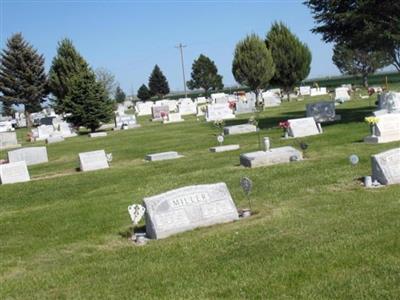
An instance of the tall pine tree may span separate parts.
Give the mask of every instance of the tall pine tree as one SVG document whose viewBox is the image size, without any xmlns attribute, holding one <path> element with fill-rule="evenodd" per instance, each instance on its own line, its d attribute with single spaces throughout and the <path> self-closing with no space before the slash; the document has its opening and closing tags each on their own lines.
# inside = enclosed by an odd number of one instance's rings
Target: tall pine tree
<svg viewBox="0 0 400 300">
<path fill-rule="evenodd" d="M 192 66 L 191 80 L 187 82 L 187 85 L 191 90 L 200 88 L 204 89 L 207 96 L 209 90 L 218 90 L 223 88 L 222 76 L 218 74 L 218 70 L 213 60 L 202 54 L 201 54 L 197 60 L 195 60 Z"/>
<path fill-rule="evenodd" d="M 27 127 L 31 128 L 30 114 L 41 110 L 41 104 L 47 95 L 47 80 L 44 65 L 44 57 L 38 54 L 36 49 L 33 48 L 29 43 L 25 41 L 21 33 L 16 33 L 8 39 L 5 49 L 1 52 L 0 63 L 0 93 L 1 91 L 0 99 L 3 103 L 6 109 L 10 109 L 11 105 L 24 105 L 27 123 Z"/>
<path fill-rule="evenodd" d="M 56 97 L 53 100 L 55 110 L 59 113 L 65 113 L 64 101 L 69 92 L 71 85 L 71 81 L 73 77 L 88 68 L 88 64 L 75 48 L 71 40 L 69 39 L 63 39 L 58 43 L 57 54 L 53 59 L 49 74 L 49 84 L 50 92 Z"/>
<path fill-rule="evenodd" d="M 120 86 L 117 86 L 115 93 L 115 100 L 117 103 L 121 103 L 125 101 L 126 97 L 126 95 L 123 90 L 122 90 Z"/>
<path fill-rule="evenodd" d="M 266 37 L 266 45 L 270 50 L 276 67 L 274 76 L 271 81 L 271 83 L 281 86 L 287 95 L 289 100 L 290 100 L 289 96 L 295 85 L 305 79 L 309 75 L 312 56 L 311 57 L 311 52 L 306 44 L 302 43 L 283 23 L 274 23 Z"/>
<path fill-rule="evenodd" d="M 140 100 L 144 101 L 149 100 L 152 96 L 151 92 L 150 91 L 145 84 L 142 84 L 138 90 L 137 96 Z"/>
<path fill-rule="evenodd" d="M 89 68 L 73 76 L 69 82 L 69 91 L 63 102 L 63 106 L 66 113 L 68 114 L 66 118 L 68 122 L 70 122 L 76 127 L 82 126 L 88 128 L 93 132 L 98 128 L 99 128 L 102 122 L 107 122 L 111 120 L 113 111 L 113 102 L 109 99 L 102 83 L 96 81 L 95 74 Z"/>
<path fill-rule="evenodd" d="M 157 95 L 159 99 L 161 99 L 170 92 L 168 82 L 166 78 L 160 69 L 158 65 L 155 65 L 155 66 L 150 76 L 149 81 L 149 88 L 152 95 Z"/>
<path fill-rule="evenodd" d="M 234 58 L 232 65 L 232 72 L 234 77 L 237 82 L 250 88 L 256 95 L 257 100 L 260 90 L 267 87 L 275 72 L 275 65 L 270 51 L 266 46 L 263 40 L 261 40 L 256 34 L 251 34 L 237 44 L 235 49 Z"/>
</svg>

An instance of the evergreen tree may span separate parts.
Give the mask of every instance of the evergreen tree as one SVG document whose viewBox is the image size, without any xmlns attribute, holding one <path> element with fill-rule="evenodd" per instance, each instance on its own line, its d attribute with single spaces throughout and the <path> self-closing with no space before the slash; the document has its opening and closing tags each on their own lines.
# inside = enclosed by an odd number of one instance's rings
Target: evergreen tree
<svg viewBox="0 0 400 300">
<path fill-rule="evenodd" d="M 232 67 L 232 72 L 234 77 L 237 82 L 250 88 L 256 95 L 257 100 L 260 90 L 267 87 L 275 72 L 275 65 L 270 51 L 262 40 L 257 35 L 253 34 L 246 37 L 236 45 Z"/>
<path fill-rule="evenodd" d="M 11 105 L 24 105 L 27 123 L 27 127 L 31 128 L 30 113 L 36 112 L 41 110 L 41 104 L 47 95 L 47 80 L 44 65 L 44 57 L 38 54 L 36 49 L 33 48 L 29 43 L 25 41 L 21 33 L 17 33 L 7 40 L 6 48 L 1 52 L 0 63 L 0 93 L 1 91 L 0 99 L 7 110 L 11 109 Z"/>
<path fill-rule="evenodd" d="M 186 83 L 190 90 L 201 88 L 205 90 L 206 96 L 209 90 L 218 90 L 223 88 L 222 76 L 218 74 L 218 70 L 213 60 L 202 54 L 201 54 L 197 60 L 195 60 L 192 66 L 191 80 Z"/>
<path fill-rule="evenodd" d="M 49 73 L 49 82 L 50 92 L 55 96 L 54 105 L 55 110 L 59 113 L 65 113 L 64 101 L 69 92 L 71 85 L 71 81 L 73 77 L 88 68 L 88 64 L 75 48 L 71 40 L 67 39 L 63 39 L 58 44 L 57 53 L 55 57 L 53 58 L 51 67 Z"/>
<path fill-rule="evenodd" d="M 117 103 L 121 103 L 125 101 L 126 97 L 126 94 L 124 92 L 120 87 L 121 86 L 117 86 L 115 93 L 115 99 Z"/>
<path fill-rule="evenodd" d="M 149 100 L 152 96 L 151 92 L 150 91 L 147 87 L 146 85 L 142 84 L 138 90 L 137 96 L 140 100 L 144 101 Z"/>
<path fill-rule="evenodd" d="M 153 95 L 157 95 L 159 99 L 161 99 L 170 92 L 168 82 L 166 78 L 163 74 L 158 65 L 155 65 L 155 66 L 150 76 L 148 85 L 151 93 Z"/>
<path fill-rule="evenodd" d="M 327 42 L 333 42 L 344 45 L 352 50 L 359 49 L 369 51 L 384 51 L 391 55 L 392 64 L 400 71 L 400 1 L 396 0 L 337 0 L 333 1 L 329 0 L 308 0 L 303 3 L 310 8 L 317 26 L 312 29 L 312 32 L 322 34 L 323 40 Z"/>
<path fill-rule="evenodd" d="M 275 70 L 275 74 L 271 82 L 281 87 L 287 93 L 289 101 L 290 100 L 289 96 L 295 85 L 305 79 L 309 75 L 311 60 L 311 53 L 307 45 L 303 43 L 293 34 L 290 31 L 283 23 L 274 23 L 266 37 L 266 45 L 270 50 L 276 67 Z"/>
<path fill-rule="evenodd" d="M 89 129 L 93 132 L 98 128 L 99 128 L 102 122 L 108 122 L 112 118 L 113 110 L 113 102 L 108 98 L 107 93 L 101 83 L 96 81 L 95 75 L 89 68 L 73 76 L 69 82 L 70 85 L 68 95 L 65 97 L 63 105 L 66 113 L 67 113 L 67 121 L 72 123 L 76 127 L 83 126 Z"/>
<path fill-rule="evenodd" d="M 368 87 L 368 75 L 374 73 L 378 70 L 390 64 L 390 57 L 387 53 L 380 51 L 353 50 L 343 45 L 336 44 L 334 48 L 334 53 L 332 59 L 334 63 L 343 74 L 354 75 L 361 75 L 363 79 L 363 83 L 366 88 Z"/>
</svg>

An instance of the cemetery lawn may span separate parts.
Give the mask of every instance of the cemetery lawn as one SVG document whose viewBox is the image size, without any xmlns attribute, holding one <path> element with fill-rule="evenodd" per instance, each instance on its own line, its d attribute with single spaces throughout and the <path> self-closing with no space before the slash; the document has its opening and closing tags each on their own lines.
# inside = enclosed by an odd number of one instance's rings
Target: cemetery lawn
<svg viewBox="0 0 400 300">
<path fill-rule="evenodd" d="M 261 136 L 269 136 L 273 147 L 289 145 L 298 148 L 301 141 L 309 143 L 305 161 L 248 170 L 239 166 L 239 153 L 259 150 L 257 133 L 225 137 L 225 144 L 240 144 L 241 150 L 222 153 L 209 153 L 208 148 L 216 145 L 217 128 L 194 117 L 186 117 L 183 123 L 163 125 L 149 122 L 148 117 L 140 118 L 141 129 L 111 132 L 105 138 L 91 139 L 84 135 L 55 144 L 48 145 L 49 163 L 29 167 L 32 181 L 28 183 L 0 186 L 0 299 L 177 299 L 250 298 L 268 299 L 281 298 L 304 299 L 396 299 L 400 294 L 400 185 L 366 190 L 361 185 L 360 177 L 371 174 L 370 155 L 400 146 L 399 142 L 369 146 L 361 141 L 370 131 L 363 118 L 373 112 L 376 95 L 367 100 L 358 99 L 337 107 L 337 113 L 342 115 L 342 122 L 323 126 L 324 134 L 302 139 L 281 140 L 282 130 L 277 128 L 278 121 L 305 116 L 305 104 L 324 98 L 287 103 L 275 108 L 269 108 L 261 114 Z M 237 222 L 198 229 L 158 241 L 152 241 L 145 246 L 135 246 L 128 240 L 132 227 L 127 208 L 131 203 L 141 203 L 143 198 L 187 185 L 226 182 L 238 209 L 248 207 L 248 203 L 238 183 L 242 176 L 249 176 L 255 184 L 250 198 L 257 215 Z M 114 153 L 110 169 L 85 173 L 76 172 L 78 153 L 101 149 Z M 186 157 L 180 159 L 150 163 L 143 160 L 146 154 L 165 151 L 177 151 Z M 244 115 L 235 120 L 227 121 L 226 125 L 246 123 L 250 115 Z M 360 156 L 360 163 L 353 167 L 347 159 L 352 153 Z M 22 130 L 17 133 L 21 141 L 27 133 Z"/>
</svg>

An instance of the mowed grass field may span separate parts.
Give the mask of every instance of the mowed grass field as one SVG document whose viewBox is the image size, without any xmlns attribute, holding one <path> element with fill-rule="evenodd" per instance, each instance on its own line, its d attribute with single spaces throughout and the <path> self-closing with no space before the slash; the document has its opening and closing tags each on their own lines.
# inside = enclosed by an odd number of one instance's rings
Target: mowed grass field
<svg viewBox="0 0 400 300">
<path fill-rule="evenodd" d="M 370 155 L 400 146 L 399 142 L 369 146 L 361 141 L 370 133 L 364 120 L 374 109 L 375 95 L 369 100 L 355 100 L 336 107 L 343 121 L 323 126 L 324 134 L 302 139 L 281 140 L 282 130 L 276 127 L 279 121 L 305 116 L 305 104 L 324 99 L 319 97 L 297 102 L 284 103 L 279 107 L 266 109 L 261 115 L 261 136 L 270 136 L 273 147 L 289 145 L 299 148 L 299 142 L 309 143 L 305 161 L 254 169 L 239 167 L 239 153 L 259 150 L 257 133 L 225 137 L 225 144 L 239 143 L 241 150 L 224 153 L 209 153 L 208 148 L 216 145 L 217 127 L 191 116 L 182 123 L 165 125 L 149 122 L 147 117 L 140 119 L 141 129 L 111 132 L 105 138 L 91 139 L 85 135 L 47 146 L 50 163 L 29 167 L 32 182 L 0 186 L 0 299 L 219 299 L 400 299 L 400 185 L 366 190 L 361 184 L 361 177 L 371 174 Z M 226 182 L 238 208 L 248 207 L 247 201 L 238 182 L 244 176 L 250 177 L 255 185 L 251 195 L 255 216 L 237 222 L 198 229 L 138 247 L 128 240 L 132 226 L 127 210 L 128 205 L 141 202 L 144 197 L 189 185 Z M 110 169 L 84 173 L 78 172 L 78 153 L 101 149 L 114 154 Z M 186 156 L 182 159 L 150 163 L 143 160 L 146 154 L 164 151 L 177 151 Z M 227 125 L 245 123 L 251 115 L 243 115 L 235 120 L 227 121 Z M 361 157 L 358 165 L 350 165 L 348 158 L 352 153 Z M 19 131 L 21 141 L 27 132 Z M 7 156 L 3 150 L 0 157 Z"/>
</svg>

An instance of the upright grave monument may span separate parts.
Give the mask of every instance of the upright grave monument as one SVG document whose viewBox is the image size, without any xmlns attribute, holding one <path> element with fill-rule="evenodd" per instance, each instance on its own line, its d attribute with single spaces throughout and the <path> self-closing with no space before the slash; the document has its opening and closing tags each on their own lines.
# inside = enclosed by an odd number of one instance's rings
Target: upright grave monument
<svg viewBox="0 0 400 300">
<path fill-rule="evenodd" d="M 396 184 L 400 184 L 400 148 L 395 148 L 372 156 L 371 160 L 372 166 L 372 179 L 377 181 L 381 184 L 385 185 Z"/>
<path fill-rule="evenodd" d="M 161 239 L 182 232 L 201 227 L 238 220 L 239 216 L 236 207 L 225 183 L 216 183 L 218 184 L 199 185 L 189 186 L 173 190 L 165 193 L 150 197 L 144 198 L 144 204 L 146 208 L 146 230 L 147 236 L 153 239 Z"/>
<path fill-rule="evenodd" d="M 0 180 L 1 184 L 10 184 L 30 181 L 30 177 L 28 171 L 25 161 L 20 161 L 18 162 L 17 162 L 5 164 L 0 165 Z"/>
</svg>

